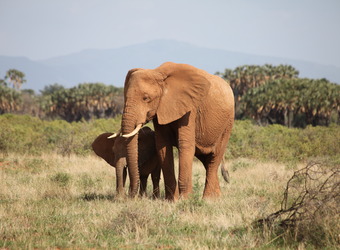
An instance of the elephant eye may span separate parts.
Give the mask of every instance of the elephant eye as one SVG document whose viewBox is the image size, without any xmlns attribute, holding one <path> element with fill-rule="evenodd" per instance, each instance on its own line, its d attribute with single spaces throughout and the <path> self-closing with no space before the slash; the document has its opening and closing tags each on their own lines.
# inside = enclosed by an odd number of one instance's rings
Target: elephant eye
<svg viewBox="0 0 340 250">
<path fill-rule="evenodd" d="M 143 101 L 146 102 L 150 102 L 151 100 L 152 99 L 148 96 L 146 94 L 143 98 Z"/>
</svg>

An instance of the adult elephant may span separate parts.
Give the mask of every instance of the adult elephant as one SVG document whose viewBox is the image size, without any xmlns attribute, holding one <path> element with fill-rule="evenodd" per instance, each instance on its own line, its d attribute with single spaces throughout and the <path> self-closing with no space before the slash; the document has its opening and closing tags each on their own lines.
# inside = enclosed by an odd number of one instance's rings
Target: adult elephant
<svg viewBox="0 0 340 250">
<path fill-rule="evenodd" d="M 157 155 L 155 143 L 155 133 L 149 127 L 145 127 L 140 130 L 140 135 L 138 139 L 138 166 L 140 174 L 140 195 L 146 194 L 147 180 L 150 173 L 153 184 L 153 197 L 158 198 L 160 193 L 159 186 L 161 167 Z M 125 143 L 126 139 L 116 134 L 108 133 L 103 133 L 94 140 L 92 144 L 92 148 L 95 153 L 116 169 L 116 187 L 118 195 L 124 195 L 124 187 L 126 179 L 126 147 Z"/>
<path fill-rule="evenodd" d="M 206 170 L 206 178 L 203 198 L 220 196 L 220 188 L 218 178 L 218 168 L 222 160 L 226 146 L 230 136 L 234 120 L 234 96 L 229 84 L 219 77 L 210 74 L 205 71 L 186 64 L 167 62 L 154 69 L 133 69 L 129 71 L 126 77 L 124 89 L 125 102 L 121 125 L 123 136 L 128 138 L 127 147 L 127 163 L 131 182 L 129 193 L 131 197 L 136 195 L 138 188 L 137 146 L 138 130 L 148 121 L 153 120 L 156 136 L 156 145 L 161 164 L 164 177 L 166 199 L 175 200 L 180 196 L 186 198 L 192 191 L 192 166 L 194 154 L 202 162 Z M 179 155 L 179 166 L 178 187 L 176 180 L 174 169 L 173 146 L 178 147 Z"/>
</svg>

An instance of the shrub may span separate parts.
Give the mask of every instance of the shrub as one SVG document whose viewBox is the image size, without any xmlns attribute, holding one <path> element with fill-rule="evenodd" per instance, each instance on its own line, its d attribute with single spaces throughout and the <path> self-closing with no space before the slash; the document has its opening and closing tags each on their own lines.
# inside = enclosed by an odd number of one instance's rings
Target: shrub
<svg viewBox="0 0 340 250">
<path fill-rule="evenodd" d="M 294 174 L 287 183 L 280 210 L 272 214 L 261 220 L 257 221 L 258 225 L 269 227 L 273 234 L 283 238 L 287 242 L 304 242 L 320 248 L 328 246 L 339 246 L 340 242 L 339 235 L 340 228 L 339 223 L 340 217 L 340 213 L 339 209 L 340 205 L 340 170 L 339 165 L 334 167 L 316 163 L 310 163 L 304 168 L 294 172 Z"/>
<path fill-rule="evenodd" d="M 62 120 L 44 121 L 37 118 L 24 115 L 5 114 L 0 116 L 0 152 L 6 154 L 10 152 L 14 152 L 22 154 L 36 154 L 56 152 L 62 155 L 68 156 L 71 154 L 85 155 L 91 153 L 91 143 L 100 133 L 113 131 L 113 132 L 118 130 L 120 126 L 120 118 L 114 119 L 101 119 L 90 122 L 66 123 L 68 122 Z"/>
<path fill-rule="evenodd" d="M 271 160 L 283 162 L 302 161 L 313 158 L 326 157 L 336 158 L 340 156 L 340 133 L 338 133 L 339 127 L 338 125 L 332 125 L 329 127 L 312 127 L 310 126 L 305 129 L 289 128 L 279 125 L 272 125 L 263 127 L 252 124 L 249 120 L 245 121 L 236 121 L 233 129 L 226 153 L 227 158 L 238 158 L 240 157 L 253 158 L 261 160 Z"/>
<path fill-rule="evenodd" d="M 340 126 L 334 124 L 328 127 L 308 127 L 304 129 L 289 128 L 279 125 L 273 125 L 262 127 L 254 124 L 250 121 L 246 120 L 244 121 L 236 121 L 227 147 L 225 156 L 227 159 L 244 158 L 251 158 L 261 160 L 272 160 L 282 162 L 295 162 L 304 161 L 308 159 L 327 158 L 338 159 L 340 162 L 340 135 L 339 130 Z M 77 122 L 69 123 L 62 120 L 46 121 L 25 115 L 18 115 L 6 114 L 0 116 L 0 152 L 5 155 L 11 152 L 22 154 L 38 155 L 44 153 L 57 153 L 67 157 L 72 154 L 83 155 L 89 155 L 92 151 L 91 144 L 98 135 L 105 132 L 115 132 L 119 130 L 120 126 L 121 117 L 114 119 L 100 119 L 87 122 Z"/>
</svg>

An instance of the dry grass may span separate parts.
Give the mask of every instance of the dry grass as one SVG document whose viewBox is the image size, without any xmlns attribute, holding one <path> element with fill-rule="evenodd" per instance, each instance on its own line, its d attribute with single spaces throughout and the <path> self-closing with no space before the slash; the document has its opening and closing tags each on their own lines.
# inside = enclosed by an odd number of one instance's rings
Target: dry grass
<svg viewBox="0 0 340 250">
<path fill-rule="evenodd" d="M 231 180 L 230 185 L 224 182 L 220 175 L 222 198 L 205 202 L 201 199 L 205 177 L 205 169 L 196 161 L 193 175 L 194 181 L 194 193 L 190 199 L 172 203 L 162 200 L 154 200 L 150 198 L 122 199 L 115 199 L 115 171 L 102 160 L 93 156 L 81 157 L 77 156 L 63 157 L 56 155 L 45 155 L 40 157 L 24 156 L 10 154 L 0 164 L 0 248 L 22 249 L 37 248 L 127 248 L 150 249 L 160 248 L 193 249 L 260 248 L 266 246 L 296 248 L 298 243 L 292 243 L 272 241 L 275 236 L 251 227 L 254 221 L 279 209 L 286 184 L 294 170 L 282 164 L 257 162 L 253 160 L 243 159 L 228 162 Z M 151 194 L 151 181 L 149 181 L 148 194 Z"/>
<path fill-rule="evenodd" d="M 268 228 L 273 232 L 277 232 L 282 239 L 286 241 L 300 241 L 308 242 L 317 247 L 322 248 L 331 245 L 340 245 L 340 240 L 339 236 L 340 228 L 339 222 L 340 218 L 340 170 L 339 166 L 332 166 L 314 162 L 310 162 L 307 166 L 294 172 L 293 176 L 288 181 L 281 204 L 281 209 L 257 221 L 254 225 Z"/>
</svg>

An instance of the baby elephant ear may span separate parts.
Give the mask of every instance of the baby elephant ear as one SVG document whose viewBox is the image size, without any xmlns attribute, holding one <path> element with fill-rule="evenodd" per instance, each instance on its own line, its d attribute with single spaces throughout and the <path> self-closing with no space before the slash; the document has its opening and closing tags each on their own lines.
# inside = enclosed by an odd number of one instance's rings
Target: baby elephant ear
<svg viewBox="0 0 340 250">
<path fill-rule="evenodd" d="M 155 69 L 161 72 L 165 78 L 164 82 L 163 91 L 157 113 L 158 122 L 162 125 L 170 123 L 180 118 L 187 113 L 200 105 L 200 103 L 208 93 L 210 87 L 210 83 L 205 76 L 206 72 L 186 64 L 176 64 L 171 62 L 162 64 L 159 68 Z"/>
<path fill-rule="evenodd" d="M 108 163 L 113 166 L 114 166 L 114 155 L 112 149 L 115 143 L 116 139 L 117 138 L 108 139 L 107 137 L 111 136 L 113 134 L 111 133 L 104 133 L 100 135 L 93 141 L 92 146 L 93 151 L 100 157 L 102 158 Z"/>
</svg>

